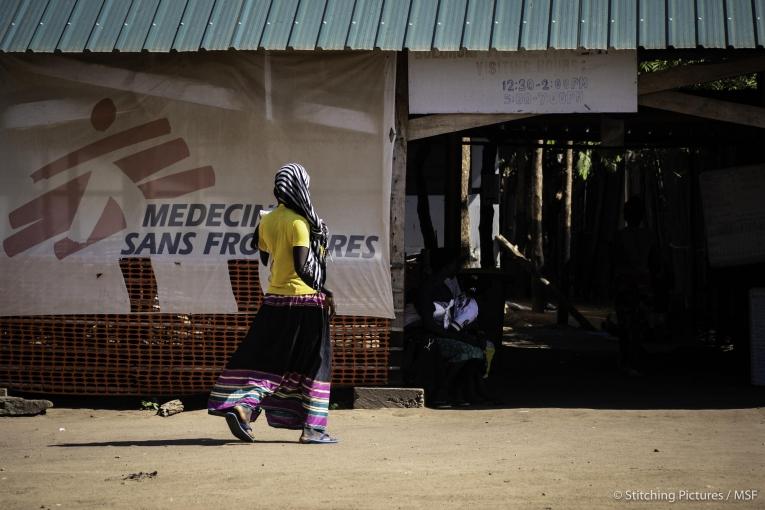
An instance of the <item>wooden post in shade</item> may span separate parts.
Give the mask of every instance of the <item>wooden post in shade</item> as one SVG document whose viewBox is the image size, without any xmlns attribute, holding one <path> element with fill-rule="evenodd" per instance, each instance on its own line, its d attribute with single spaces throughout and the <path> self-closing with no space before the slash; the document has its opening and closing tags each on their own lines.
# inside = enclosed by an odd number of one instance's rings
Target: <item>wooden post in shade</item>
<svg viewBox="0 0 765 510">
<path fill-rule="evenodd" d="M 461 137 L 450 133 L 447 137 L 447 165 L 445 174 L 444 205 L 444 230 L 443 234 L 444 240 L 443 244 L 447 258 L 455 258 L 459 254 L 460 246 L 460 195 L 461 187 L 460 183 L 461 177 Z"/>
<path fill-rule="evenodd" d="M 429 190 L 428 182 L 425 170 L 425 163 L 431 151 L 431 145 L 422 145 L 415 153 L 416 155 L 413 161 L 413 169 L 416 174 L 417 196 L 417 211 L 424 247 L 431 253 L 438 248 L 437 236 L 434 228 L 430 211 Z"/>
<path fill-rule="evenodd" d="M 573 183 L 573 156 L 572 141 L 567 141 L 568 147 L 566 151 L 565 164 L 562 193 L 562 210 L 560 227 L 561 231 L 560 268 L 559 272 L 561 276 L 560 289 L 563 294 L 567 296 L 569 289 L 569 276 L 571 252 L 572 203 Z M 568 308 L 559 302 L 558 309 L 557 320 L 558 324 L 566 324 L 568 321 Z"/>
<path fill-rule="evenodd" d="M 544 140 L 539 140 L 537 149 L 535 151 L 533 171 L 531 183 L 532 188 L 531 197 L 531 260 L 537 273 L 541 273 L 542 267 L 544 266 L 542 208 L 543 204 L 543 161 L 544 155 L 543 148 Z M 544 312 L 546 298 L 545 297 L 545 289 L 535 277 L 532 281 L 532 309 L 536 312 Z"/>
<path fill-rule="evenodd" d="M 484 147 L 482 156 L 479 235 L 480 239 L 480 268 L 495 268 L 493 229 L 494 221 L 494 204 L 499 202 L 499 193 L 496 172 L 497 147 L 496 143 L 490 143 Z"/>
<path fill-rule="evenodd" d="M 401 382 L 401 363 L 403 347 L 404 314 L 405 298 L 404 294 L 405 284 L 405 190 L 407 159 L 408 90 L 407 83 L 407 60 L 406 53 L 399 53 L 397 60 L 395 104 L 395 129 L 393 141 L 393 160 L 391 185 L 390 232 L 390 253 L 391 279 L 395 317 L 391 326 L 389 371 L 388 384 L 397 384 Z"/>
<path fill-rule="evenodd" d="M 467 267 L 470 261 L 470 228 L 469 205 L 468 201 L 470 184 L 471 156 L 470 138 L 463 138 L 461 148 L 461 170 L 459 178 L 459 212 L 460 231 L 459 254 L 460 267 Z"/>
<path fill-rule="evenodd" d="M 517 243 L 522 252 L 526 252 L 527 246 L 529 241 L 528 237 L 529 233 L 529 214 L 530 208 L 529 203 L 530 195 L 529 191 L 530 189 L 531 159 L 529 153 L 524 150 L 516 159 L 516 181 L 514 227 L 513 230 L 515 237 L 514 241 Z"/>
</svg>

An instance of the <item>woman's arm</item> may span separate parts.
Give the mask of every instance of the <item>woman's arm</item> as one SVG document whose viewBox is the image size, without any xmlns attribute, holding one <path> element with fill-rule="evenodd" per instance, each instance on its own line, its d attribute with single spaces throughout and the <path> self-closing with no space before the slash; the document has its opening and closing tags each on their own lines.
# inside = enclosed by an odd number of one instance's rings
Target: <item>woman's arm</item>
<svg viewBox="0 0 765 510">
<path fill-rule="evenodd" d="M 253 250 L 259 251 L 260 259 L 262 264 L 267 265 L 269 260 L 269 253 L 259 249 L 259 224 L 254 231 L 251 246 Z"/>
<path fill-rule="evenodd" d="M 295 246 L 293 249 L 293 262 L 296 273 L 306 285 L 311 286 L 311 280 L 310 276 L 304 272 L 305 265 L 308 257 L 308 253 L 309 248 L 301 246 Z M 335 313 L 335 307 L 332 290 L 331 291 L 325 287 L 321 290 L 326 296 L 326 300 L 329 307 L 330 318 L 334 317 Z"/>
</svg>

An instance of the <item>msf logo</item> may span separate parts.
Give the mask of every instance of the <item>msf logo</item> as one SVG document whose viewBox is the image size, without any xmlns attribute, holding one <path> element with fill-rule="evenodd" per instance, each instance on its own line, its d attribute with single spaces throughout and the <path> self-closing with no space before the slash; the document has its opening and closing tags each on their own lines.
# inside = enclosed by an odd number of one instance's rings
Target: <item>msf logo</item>
<svg viewBox="0 0 765 510">
<path fill-rule="evenodd" d="M 11 257 L 70 230 L 88 185 L 92 171 L 88 171 L 22 205 L 11 212 L 8 217 L 11 227 L 17 231 L 3 240 L 4 251 Z M 158 178 L 152 176 L 171 165 L 189 157 L 189 149 L 183 138 L 176 138 L 112 161 L 137 187 L 146 199 L 172 199 L 215 185 L 215 174 L 211 165 L 178 172 Z M 46 180 L 89 161 L 132 146 L 170 134 L 172 129 L 167 118 L 161 118 L 102 138 L 65 155 L 32 172 L 31 177 L 34 183 Z M 109 197 L 92 231 L 85 241 L 77 241 L 67 236 L 53 243 L 55 257 L 62 259 L 127 228 L 124 211 L 114 198 Z M 116 117 L 115 103 L 109 98 L 98 101 L 91 112 L 91 126 L 98 131 L 106 131 L 113 123 Z"/>
</svg>

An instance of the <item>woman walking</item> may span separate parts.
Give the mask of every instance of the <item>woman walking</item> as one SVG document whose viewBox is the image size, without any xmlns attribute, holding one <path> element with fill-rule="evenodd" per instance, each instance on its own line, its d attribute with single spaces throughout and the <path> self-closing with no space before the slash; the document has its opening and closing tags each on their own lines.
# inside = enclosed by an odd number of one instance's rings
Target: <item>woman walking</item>
<svg viewBox="0 0 765 510">
<path fill-rule="evenodd" d="M 330 444 L 338 441 L 326 432 L 330 391 L 331 351 L 329 336 L 329 321 L 334 314 L 333 294 L 325 288 L 326 272 L 325 262 L 328 234 L 326 224 L 315 213 L 309 195 L 309 175 L 300 164 L 291 163 L 282 167 L 275 176 L 274 194 L 278 202 L 277 208 L 263 217 L 256 230 L 254 243 L 260 251 L 261 263 L 268 264 L 271 257 L 271 274 L 267 293 L 248 333 L 217 380 L 208 401 L 208 413 L 225 417 L 232 434 L 243 441 L 254 441 L 250 424 L 264 411 L 269 425 L 273 427 L 302 430 L 299 442 L 313 444 Z"/>
</svg>

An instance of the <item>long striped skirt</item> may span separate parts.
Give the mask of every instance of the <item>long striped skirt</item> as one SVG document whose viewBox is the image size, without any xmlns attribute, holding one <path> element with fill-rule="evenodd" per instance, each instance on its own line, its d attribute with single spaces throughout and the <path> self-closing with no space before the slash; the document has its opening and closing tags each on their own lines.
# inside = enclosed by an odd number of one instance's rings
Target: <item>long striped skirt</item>
<svg viewBox="0 0 765 510">
<path fill-rule="evenodd" d="M 331 346 L 329 338 L 329 321 L 323 293 L 303 296 L 267 295 L 246 337 L 234 353 L 212 389 L 208 402 L 208 413 L 221 416 L 237 405 L 252 409 L 252 422 L 264 411 L 269 425 L 277 428 L 300 429 L 307 427 L 321 431 L 327 426 L 331 370 Z"/>
</svg>

